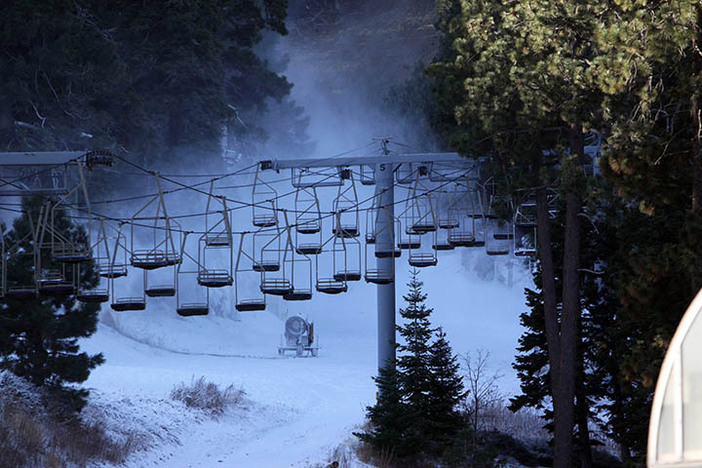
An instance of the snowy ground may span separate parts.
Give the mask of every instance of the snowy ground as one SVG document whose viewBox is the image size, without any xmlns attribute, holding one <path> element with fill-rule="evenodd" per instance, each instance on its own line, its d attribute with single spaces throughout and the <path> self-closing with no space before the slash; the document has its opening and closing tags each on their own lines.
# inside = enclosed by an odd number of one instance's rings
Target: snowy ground
<svg viewBox="0 0 702 468">
<path fill-rule="evenodd" d="M 351 432 L 364 422 L 364 408 L 374 400 L 375 388 L 371 378 L 376 369 L 375 286 L 357 283 L 344 295 L 336 297 L 317 294 L 312 301 L 300 304 L 270 301 L 269 311 L 240 315 L 236 321 L 224 316 L 232 313 L 220 310 L 207 317 L 179 318 L 168 301 L 154 302 L 143 312 L 116 314 L 109 312 L 95 335 L 82 343 L 87 352 L 103 352 L 107 362 L 92 373 L 86 385 L 94 390 L 86 416 L 107 419 L 114 434 L 137 433 L 147 442 L 148 449 L 136 452 L 128 461 L 127 466 L 207 467 L 212 466 L 241 467 L 326 466 L 334 449 L 352 439 Z M 456 354 L 482 349 L 490 351 L 492 365 L 506 375 L 501 381 L 504 393 L 511 394 L 516 388 L 516 379 L 509 366 L 519 334 L 518 315 L 524 309 L 522 291 L 528 275 L 515 267 L 512 287 L 497 281 L 482 281 L 473 273 L 476 265 L 484 269 L 488 259 L 482 254 L 456 252 L 440 258 L 439 267 L 421 271 L 429 306 L 434 307 L 433 324 L 444 326 Z M 246 400 L 216 420 L 169 399 L 170 390 L 177 384 L 202 376 L 222 386 L 233 385 L 246 391 Z M 301 314 L 314 321 L 322 348 L 318 358 L 278 357 L 277 352 L 285 314 Z M 398 306 L 405 305 L 400 296 L 406 292 L 407 271 L 400 271 L 397 284 Z M 499 276 L 507 277 L 508 269 L 503 261 L 494 268 Z"/>
</svg>

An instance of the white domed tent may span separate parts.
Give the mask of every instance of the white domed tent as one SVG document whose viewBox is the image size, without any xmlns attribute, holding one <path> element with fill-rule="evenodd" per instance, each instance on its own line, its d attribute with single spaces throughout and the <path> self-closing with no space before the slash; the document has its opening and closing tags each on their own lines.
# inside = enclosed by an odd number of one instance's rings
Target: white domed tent
<svg viewBox="0 0 702 468">
<path fill-rule="evenodd" d="M 658 380 L 652 407 L 648 441 L 648 466 L 652 468 L 665 467 L 702 467 L 702 290 L 695 298 L 683 317 L 674 335 L 664 360 Z"/>
</svg>

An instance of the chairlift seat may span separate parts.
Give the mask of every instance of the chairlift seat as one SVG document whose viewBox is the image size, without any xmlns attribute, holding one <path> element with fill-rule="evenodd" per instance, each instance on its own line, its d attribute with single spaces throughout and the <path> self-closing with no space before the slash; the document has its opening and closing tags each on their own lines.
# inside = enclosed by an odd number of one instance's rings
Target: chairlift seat
<svg viewBox="0 0 702 468">
<path fill-rule="evenodd" d="M 334 274 L 333 277 L 336 281 L 358 281 L 362 278 L 360 271 L 354 270 L 342 270 L 344 271 L 339 271 Z"/>
<path fill-rule="evenodd" d="M 209 306 L 205 303 L 185 303 L 177 307 L 176 311 L 178 315 L 183 317 L 202 316 L 208 315 L 209 311 Z"/>
<path fill-rule="evenodd" d="M 440 241 L 433 244 L 432 248 L 437 251 L 446 251 L 453 250 L 455 249 L 455 245 L 447 241 Z"/>
<path fill-rule="evenodd" d="M 353 225 L 342 225 L 340 226 L 335 226 L 331 232 L 337 237 L 344 238 L 356 238 L 359 234 L 359 230 L 357 226 Z"/>
<path fill-rule="evenodd" d="M 218 287 L 231 286 L 233 283 L 233 276 L 226 270 L 205 270 L 198 273 L 197 281 L 199 285 L 207 287 Z"/>
<path fill-rule="evenodd" d="M 399 249 L 407 250 L 410 249 L 419 249 L 421 246 L 421 242 L 417 241 L 399 241 L 397 245 Z"/>
<path fill-rule="evenodd" d="M 307 243 L 309 244 L 301 244 L 296 247 L 295 250 L 298 254 L 303 255 L 317 255 L 321 253 L 323 249 L 321 245 L 317 243 L 313 244 Z"/>
<path fill-rule="evenodd" d="M 347 292 L 348 288 L 346 281 L 339 281 L 335 279 L 319 279 L 316 284 L 316 291 L 327 294 L 341 294 L 339 293 Z"/>
<path fill-rule="evenodd" d="M 509 253 L 509 247 L 502 247 L 498 248 L 487 248 L 486 251 L 487 255 L 493 256 L 508 255 Z"/>
<path fill-rule="evenodd" d="M 146 303 L 143 297 L 123 297 L 125 298 L 120 298 L 111 304 L 111 308 L 115 311 L 127 311 L 144 310 L 146 307 Z"/>
<path fill-rule="evenodd" d="M 204 239 L 205 245 L 208 247 L 228 247 L 232 245 L 232 241 L 231 236 L 225 233 L 221 233 L 217 234 L 205 234 Z"/>
<path fill-rule="evenodd" d="M 259 262 L 253 262 L 252 269 L 257 272 L 275 272 L 280 270 L 280 264 L 278 260 L 263 260 Z"/>
<path fill-rule="evenodd" d="M 91 253 L 89 248 L 83 244 L 57 244 L 53 246 L 52 255 L 53 260 L 65 263 L 78 263 L 87 261 L 91 259 Z"/>
<path fill-rule="evenodd" d="M 65 295 L 69 295 L 75 292 L 76 288 L 74 284 L 61 278 L 55 279 L 54 277 L 49 279 L 40 279 L 37 284 L 39 293 L 46 295 L 54 295 L 58 296 Z"/>
<path fill-rule="evenodd" d="M 409 264 L 410 266 L 422 268 L 422 267 L 437 266 L 437 259 L 434 255 L 430 254 L 411 254 L 409 260 Z"/>
<path fill-rule="evenodd" d="M 11 287 L 6 291 L 5 296 L 10 299 L 28 300 L 36 298 L 38 293 L 36 287 L 24 286 L 18 286 L 14 287 Z"/>
<path fill-rule="evenodd" d="M 293 287 L 290 281 L 286 279 L 277 278 L 279 279 L 265 279 L 261 282 L 260 289 L 264 294 L 269 294 L 274 295 L 283 296 L 292 292 L 293 291 Z"/>
<path fill-rule="evenodd" d="M 438 224 L 440 229 L 454 229 L 459 227 L 459 222 L 457 219 L 449 218 L 443 218 L 445 219 L 440 219 Z"/>
<path fill-rule="evenodd" d="M 128 271 L 126 265 L 120 264 L 115 265 L 100 265 L 98 268 L 99 275 L 102 277 L 109 278 L 111 279 L 120 277 L 127 276 Z"/>
<path fill-rule="evenodd" d="M 310 220 L 299 220 L 296 229 L 298 233 L 303 234 L 313 234 L 318 233 L 321 229 L 320 223 L 318 219 L 314 219 Z"/>
<path fill-rule="evenodd" d="M 452 233 L 448 236 L 447 240 L 449 244 L 455 247 L 470 247 L 474 246 L 475 238 L 473 234 L 465 233 Z"/>
<path fill-rule="evenodd" d="M 141 250 L 137 251 L 134 251 L 131 258 L 131 263 L 134 267 L 147 270 L 151 270 L 167 266 L 169 265 L 167 257 L 165 252 L 160 250 Z"/>
<path fill-rule="evenodd" d="M 103 303 L 109 301 L 109 295 L 107 290 L 80 290 L 76 297 L 78 301 L 85 303 Z"/>
<path fill-rule="evenodd" d="M 520 257 L 535 256 L 537 252 L 536 253 L 536 249 L 526 248 L 522 248 L 518 249 L 515 249 L 514 255 Z"/>
<path fill-rule="evenodd" d="M 312 293 L 311 289 L 293 289 L 293 291 L 283 296 L 283 299 L 289 301 L 301 301 L 308 300 L 312 299 Z"/>
<path fill-rule="evenodd" d="M 514 224 L 515 224 L 516 227 L 520 228 L 529 229 L 533 229 L 537 227 L 537 223 L 535 221 L 529 220 L 516 220 Z"/>
<path fill-rule="evenodd" d="M 370 283 L 384 285 L 393 283 L 393 277 L 392 272 L 381 270 L 367 270 L 364 276 L 365 281 Z"/>
<path fill-rule="evenodd" d="M 182 260 L 180 254 L 175 252 L 167 252 L 166 255 L 166 266 L 171 266 L 180 264 Z"/>
<path fill-rule="evenodd" d="M 437 228 L 437 225 L 431 222 L 420 221 L 416 223 L 411 226 L 413 233 L 419 234 L 423 234 L 431 232 L 435 232 Z"/>
<path fill-rule="evenodd" d="M 243 300 L 238 302 L 235 307 L 237 311 L 243 312 L 256 311 L 264 311 L 266 308 L 266 302 L 262 299 L 251 299 L 249 300 Z"/>
<path fill-rule="evenodd" d="M 171 285 L 157 285 L 155 286 L 151 286 L 145 289 L 145 294 L 150 297 L 172 297 L 176 295 L 176 288 Z"/>
<path fill-rule="evenodd" d="M 110 153 L 106 151 L 95 151 L 85 154 L 85 165 L 90 169 L 95 166 L 112 166 L 114 162 L 114 156 Z"/>
<path fill-rule="evenodd" d="M 376 250 L 375 253 L 375 257 L 378 258 L 397 258 L 401 257 L 402 251 L 398 249 L 396 249 L 391 251 L 383 250 Z"/>
<path fill-rule="evenodd" d="M 498 232 L 493 234 L 493 238 L 496 240 L 510 240 L 514 238 L 514 236 L 512 233 Z"/>
<path fill-rule="evenodd" d="M 253 217 L 253 225 L 259 227 L 272 227 L 277 225 L 277 220 L 275 216 L 267 215 L 259 215 Z"/>
</svg>

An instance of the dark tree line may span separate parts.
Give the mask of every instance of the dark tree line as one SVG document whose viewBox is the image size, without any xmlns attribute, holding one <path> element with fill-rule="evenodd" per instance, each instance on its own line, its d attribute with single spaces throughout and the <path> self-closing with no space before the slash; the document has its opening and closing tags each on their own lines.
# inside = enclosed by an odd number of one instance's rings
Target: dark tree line
<svg viewBox="0 0 702 468">
<path fill-rule="evenodd" d="M 48 2 L 25 0 L 4 5 L 0 18 L 0 150 L 50 150 L 104 148 L 124 152 L 139 162 L 149 161 L 151 166 L 193 161 L 212 162 L 221 154 L 223 139 L 227 139 L 230 153 L 237 157 L 251 157 L 268 138 L 282 138 L 298 150 L 306 144 L 305 121 L 299 108 L 288 102 L 275 117 L 267 113 L 269 107 L 285 102 L 292 85 L 260 55 L 259 47 L 265 35 L 285 35 L 286 0 L 259 2 L 251 0 L 183 0 L 163 2 L 123 0 L 104 2 L 89 0 Z"/>
<path fill-rule="evenodd" d="M 435 90 L 436 111 L 431 118 L 435 128 L 451 146 L 468 156 L 488 158 L 500 194 L 516 197 L 526 192 L 533 192 L 537 206 L 538 245 L 534 279 L 537 289 L 527 292 L 528 311 L 521 317 L 525 328 L 515 366 L 522 377 L 522 394 L 513 399 L 513 405 L 543 407 L 554 436 L 554 466 L 591 466 L 589 421 L 598 422 L 621 447 L 623 462 L 643 460 L 650 402 L 661 360 L 681 315 L 702 284 L 700 280 L 700 195 L 702 188 L 700 152 L 700 86 L 702 78 L 702 6 L 697 2 L 529 2 L 495 2 L 442 0 L 438 2 L 443 54 L 427 69 Z M 585 151 L 588 141 L 601 141 L 602 156 L 594 161 Z M 558 203 L 555 218 L 552 208 L 556 195 Z"/>
</svg>

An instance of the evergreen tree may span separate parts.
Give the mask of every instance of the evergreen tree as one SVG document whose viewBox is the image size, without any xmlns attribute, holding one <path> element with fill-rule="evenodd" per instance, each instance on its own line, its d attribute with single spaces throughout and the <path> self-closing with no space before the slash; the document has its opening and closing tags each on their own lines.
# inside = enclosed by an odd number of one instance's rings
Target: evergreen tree
<svg viewBox="0 0 702 468">
<path fill-rule="evenodd" d="M 79 350 L 78 339 L 92 335 L 97 327 L 99 304 L 78 303 L 74 295 L 43 295 L 30 299 L 5 299 L 0 304 L 0 366 L 38 386 L 45 386 L 60 396 L 61 410 L 70 413 L 81 410 L 85 403 L 89 391 L 70 385 L 86 381 L 91 370 L 104 361 L 102 354 L 90 355 Z M 39 245 L 31 231 L 40 227 L 38 221 L 40 208 L 46 202 L 41 197 L 23 198 L 22 206 L 23 214 L 15 220 L 11 231 L 5 234 L 8 285 L 31 286 L 45 271 L 61 269 L 63 265 L 51 259 L 50 247 Z M 84 243 L 88 240 L 85 231 L 71 222 L 64 213 L 56 210 L 53 222 L 54 229 L 71 242 Z M 92 262 L 81 264 L 76 286 L 85 289 L 94 288 L 98 283 L 99 278 Z M 40 257 L 42 271 L 36 273 L 35 268 Z M 69 265 L 70 270 L 79 266 Z"/>
<path fill-rule="evenodd" d="M 440 326 L 435 333 L 435 340 L 432 346 L 429 362 L 429 367 L 431 372 L 429 397 L 429 413 L 426 417 L 428 439 L 432 441 L 433 451 L 439 454 L 451 444 L 465 424 L 464 416 L 457 410 L 457 406 L 465 397 L 463 380 L 459 372 L 460 368 L 457 358 L 453 353 L 444 331 Z"/>
<path fill-rule="evenodd" d="M 92 7 L 100 2 L 59 0 L 55 1 L 26 0 L 15 2 L 4 2 L 0 19 L 0 125 L 0 151 L 36 151 L 112 147 L 119 139 L 119 111 L 127 84 L 126 69 L 111 31 L 93 14 Z"/>
<path fill-rule="evenodd" d="M 418 278 L 418 270 L 413 270 L 409 284 L 409 291 L 404 297 L 407 307 L 399 311 L 405 323 L 397 328 L 404 343 L 397 345 L 399 356 L 394 363 L 383 369 L 375 380 L 378 386 L 379 396 L 376 405 L 367 408 L 367 414 L 372 426 L 371 432 L 355 434 L 378 449 L 393 453 L 398 458 L 440 455 L 451 443 L 465 423 L 455 407 L 465 395 L 456 357 L 452 352 L 443 330 L 432 328 L 429 319 L 433 309 L 427 307 L 424 302 L 427 296 L 422 291 L 422 283 Z"/>
<path fill-rule="evenodd" d="M 400 377 L 394 362 L 379 370 L 379 375 L 373 379 L 378 389 L 378 397 L 375 405 L 367 407 L 367 417 L 370 423 L 370 432 L 353 433 L 363 441 L 371 444 L 382 453 L 403 455 L 411 448 L 406 447 L 407 416 L 409 409 L 403 398 Z"/>
</svg>

